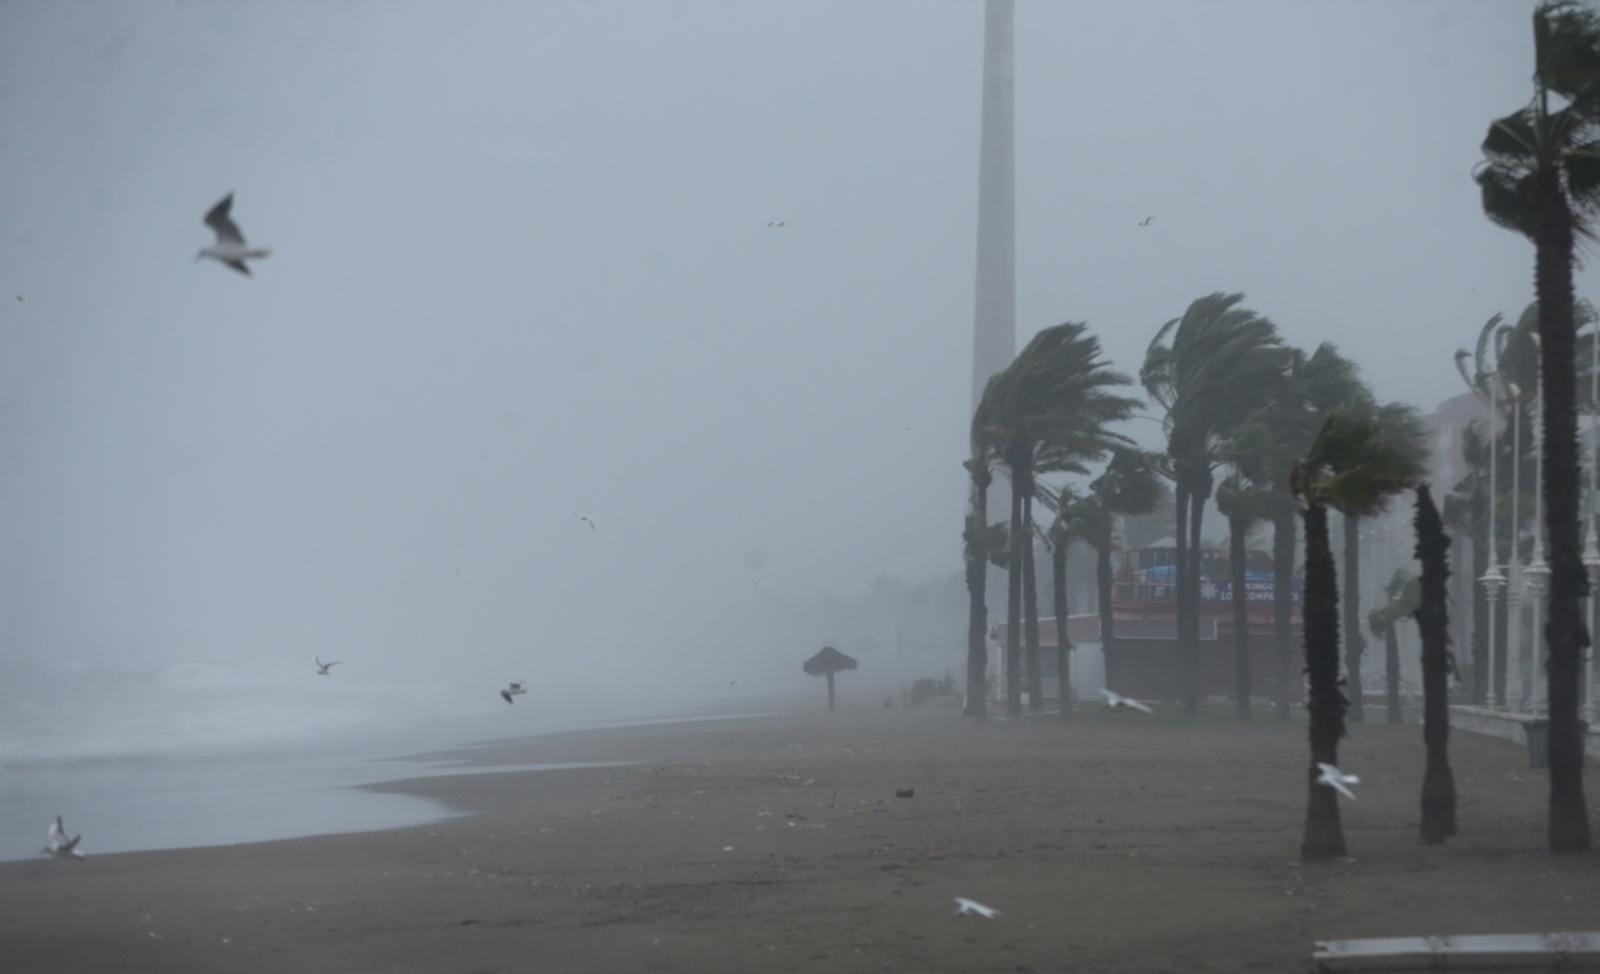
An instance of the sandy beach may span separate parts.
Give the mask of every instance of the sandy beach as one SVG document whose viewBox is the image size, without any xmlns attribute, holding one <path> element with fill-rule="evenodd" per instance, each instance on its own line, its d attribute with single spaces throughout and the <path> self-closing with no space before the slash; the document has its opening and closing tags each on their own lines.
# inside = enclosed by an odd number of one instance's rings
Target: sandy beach
<svg viewBox="0 0 1600 974">
<path fill-rule="evenodd" d="M 851 971 L 1285 971 L 1306 969 L 1315 938 L 1596 928 L 1600 856 L 1553 858 L 1543 851 L 1544 778 L 1514 745 L 1466 734 L 1452 737 L 1462 836 L 1448 845 L 1424 848 L 1414 836 L 1422 749 L 1417 726 L 1356 725 L 1342 763 L 1363 775 L 1357 803 L 1344 805 L 1352 863 L 1309 867 L 1295 861 L 1303 797 L 1304 726 L 1144 717 L 1091 707 L 1066 724 L 1049 718 L 970 724 L 951 710 L 860 710 L 590 731 L 478 746 L 433 757 L 472 763 L 629 762 L 626 766 L 414 779 L 376 787 L 435 797 L 474 814 L 418 828 L 236 846 L 0 864 L 0 945 L 8 972 L 132 972 Z M 958 894 L 1001 909 L 996 921 L 952 917 Z"/>
</svg>

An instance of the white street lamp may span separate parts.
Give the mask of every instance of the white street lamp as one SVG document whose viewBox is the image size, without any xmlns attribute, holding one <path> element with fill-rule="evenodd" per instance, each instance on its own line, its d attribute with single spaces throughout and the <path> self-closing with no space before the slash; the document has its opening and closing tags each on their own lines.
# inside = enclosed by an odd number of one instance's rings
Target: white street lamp
<svg viewBox="0 0 1600 974">
<path fill-rule="evenodd" d="M 1507 388 L 1513 400 L 1512 509 L 1507 585 L 1506 610 L 1508 622 L 1508 637 L 1505 700 L 1507 706 L 1520 708 L 1522 699 L 1522 664 L 1525 654 L 1525 635 L 1520 613 L 1522 579 L 1520 565 L 1520 439 L 1522 392 L 1515 382 L 1507 382 Z"/>
<path fill-rule="evenodd" d="M 1543 484 L 1543 429 L 1542 372 L 1535 398 L 1531 432 L 1535 440 L 1536 467 L 1535 472 L 1535 510 L 1533 526 L 1534 544 L 1531 561 L 1526 571 L 1532 611 L 1532 643 L 1530 657 L 1530 686 L 1525 690 L 1530 710 L 1543 711 L 1548 692 L 1544 661 L 1546 656 L 1543 618 L 1550 571 L 1543 554 L 1542 488 Z"/>
<path fill-rule="evenodd" d="M 1487 672 L 1484 676 L 1485 694 L 1484 705 L 1490 707 L 1504 706 L 1504 685 L 1496 686 L 1497 660 L 1503 656 L 1504 647 L 1498 645 L 1497 611 L 1507 581 L 1499 566 L 1497 510 L 1497 464 L 1500 398 L 1500 377 L 1496 372 L 1489 380 L 1490 406 L 1488 443 L 1490 476 L 1488 522 L 1488 569 L 1478 581 L 1484 586 L 1488 610 L 1488 634 Z"/>
</svg>

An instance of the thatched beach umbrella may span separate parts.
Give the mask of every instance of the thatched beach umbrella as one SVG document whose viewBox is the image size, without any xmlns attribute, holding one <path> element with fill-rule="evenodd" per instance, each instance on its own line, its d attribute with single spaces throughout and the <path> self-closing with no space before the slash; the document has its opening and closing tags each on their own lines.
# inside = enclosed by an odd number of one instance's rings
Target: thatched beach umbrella
<svg viewBox="0 0 1600 974">
<path fill-rule="evenodd" d="M 858 665 L 856 660 L 830 646 L 826 646 L 803 664 L 803 669 L 806 674 L 813 676 L 822 675 L 826 677 L 830 712 L 835 709 L 835 697 L 834 674 L 841 671 L 858 669 Z"/>
</svg>

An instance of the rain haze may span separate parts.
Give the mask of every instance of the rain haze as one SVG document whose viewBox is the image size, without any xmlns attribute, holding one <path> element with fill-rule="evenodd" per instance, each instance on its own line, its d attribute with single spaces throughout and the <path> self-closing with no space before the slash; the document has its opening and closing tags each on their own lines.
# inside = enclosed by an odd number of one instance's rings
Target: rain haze
<svg viewBox="0 0 1600 974">
<path fill-rule="evenodd" d="M 269 781 L 369 785 L 385 775 L 282 757 L 339 739 L 371 757 L 666 716 L 819 715 L 823 690 L 800 664 L 827 643 L 859 657 L 860 672 L 839 675 L 841 712 L 906 710 L 913 681 L 943 679 L 957 726 L 969 650 L 961 516 L 967 507 L 985 6 L 980 0 L 207 2 L 66 3 L 0 3 L 0 277 L 0 506 L 0 760 L 36 776 L 4 785 L 2 859 L 33 855 L 49 813 L 137 779 L 117 767 L 84 785 L 74 761 L 275 752 Z M 1049 325 L 1085 321 L 1112 367 L 1136 380 L 1156 330 L 1209 292 L 1238 292 L 1296 349 L 1335 342 L 1380 401 L 1412 403 L 1424 415 L 1467 391 L 1450 359 L 1495 312 L 1513 319 L 1534 299 L 1532 246 L 1486 219 L 1474 171 L 1488 122 L 1529 102 L 1534 4 L 1524 1 L 1019 3 L 1015 7 L 1015 346 Z M 428 793 L 409 805 L 332 806 L 337 825 L 171 827 L 157 839 L 101 824 L 111 852 L 387 827 L 481 810 L 452 795 Z M 224 195 L 250 244 L 272 249 L 246 276 L 194 253 L 215 240 L 201 217 Z M 1113 428 L 1149 451 L 1168 448 L 1159 407 L 1142 402 Z M 1410 550 L 1408 494 L 1368 585 L 1375 597 Z M 238 784 L 186 771 L 161 787 L 194 791 L 196 816 L 242 814 L 204 791 Z M 1079 545 L 1071 611 L 1095 613 L 1094 553 Z M 1006 623 L 1006 575 L 989 570 L 987 620 Z M 623 750 L 569 758 L 598 768 L 653 759 Z M 568 761 L 506 750 L 499 768 Z M 1225 547 L 1229 523 L 1211 507 L 1205 535 Z M 1048 552 L 1039 567 L 1040 612 L 1051 614 Z M 1592 264 L 1575 272 L 1580 299 L 1596 285 Z"/>
</svg>

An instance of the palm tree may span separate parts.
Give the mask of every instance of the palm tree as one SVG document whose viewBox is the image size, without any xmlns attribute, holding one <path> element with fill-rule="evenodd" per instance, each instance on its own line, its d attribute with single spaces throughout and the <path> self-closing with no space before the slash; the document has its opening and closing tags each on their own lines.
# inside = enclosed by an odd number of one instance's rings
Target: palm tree
<svg viewBox="0 0 1600 974">
<path fill-rule="evenodd" d="M 987 522 L 987 491 L 992 482 L 992 464 L 995 458 L 992 416 L 1004 391 L 998 372 L 988 382 L 971 422 L 969 432 L 969 459 L 963 463 L 970 477 L 969 508 L 965 519 L 963 538 L 966 586 L 969 594 L 967 689 L 964 716 L 984 718 L 987 712 L 986 690 L 988 659 L 987 631 L 987 567 L 996 552 L 994 532 Z"/>
<path fill-rule="evenodd" d="M 1535 291 L 1538 305 L 1545 475 L 1543 487 L 1550 570 L 1546 628 L 1549 720 L 1549 847 L 1556 852 L 1588 850 L 1591 836 L 1583 787 L 1583 733 L 1578 716 L 1581 660 L 1590 640 L 1581 605 L 1589 586 L 1580 555 L 1578 509 L 1580 470 L 1576 441 L 1574 249 L 1577 238 L 1595 239 L 1594 218 L 1600 211 L 1600 15 L 1573 2 L 1550 2 L 1534 11 L 1534 96 L 1530 104 L 1492 123 L 1481 147 L 1485 158 L 1475 172 L 1487 218 L 1528 238 L 1535 246 Z M 1551 94 L 1567 102 L 1560 108 L 1551 107 Z"/>
<path fill-rule="evenodd" d="M 1087 473 L 1084 464 L 1102 457 L 1111 448 L 1129 441 L 1108 427 L 1126 418 L 1138 403 L 1112 390 L 1131 383 L 1127 377 L 1111 369 L 1101 354 L 1100 344 L 1083 323 L 1069 322 L 1041 330 L 993 383 L 994 399 L 986 413 L 985 437 L 1008 468 L 1012 487 L 1007 644 L 1007 710 L 1013 716 L 1021 714 L 1021 648 L 1018 641 L 1025 583 L 1031 574 L 1033 526 L 1032 507 L 1038 473 L 1048 471 Z M 1040 706 L 1036 603 L 1029 597 L 1030 688 L 1034 706 Z"/>
<path fill-rule="evenodd" d="M 965 562 L 965 581 L 969 596 L 969 617 L 966 698 L 964 715 L 982 718 L 986 715 L 985 685 L 988 664 L 986 635 L 987 631 L 986 580 L 987 558 L 985 512 L 987 489 L 992 479 L 988 458 L 976 449 L 973 456 L 965 463 L 970 477 L 970 503 L 963 534 Z"/>
<path fill-rule="evenodd" d="M 1319 762 L 1337 766 L 1339 741 L 1344 737 L 1347 702 L 1339 675 L 1339 595 L 1328 531 L 1328 509 L 1333 506 L 1344 512 L 1371 513 L 1381 509 L 1390 497 L 1411 485 L 1423 473 L 1414 444 L 1407 439 L 1410 431 L 1385 425 L 1383 413 L 1339 409 L 1330 414 L 1305 457 L 1291 472 L 1291 488 L 1302 504 L 1306 536 L 1305 590 L 1303 599 L 1304 639 L 1310 715 L 1307 813 L 1301 851 L 1304 859 L 1342 858 L 1346 850 L 1335 792 L 1317 783 Z"/>
<path fill-rule="evenodd" d="M 1357 366 L 1330 343 L 1322 343 L 1309 354 L 1293 349 L 1286 378 L 1278 384 L 1249 423 L 1234 436 L 1230 448 L 1232 459 L 1248 461 L 1252 479 L 1271 488 L 1258 495 L 1266 519 L 1272 525 L 1273 597 L 1273 644 L 1277 664 L 1275 705 L 1279 720 L 1290 719 L 1290 691 L 1296 684 L 1289 665 L 1294 653 L 1292 614 L 1299 506 L 1290 489 L 1290 473 L 1296 461 L 1305 455 L 1331 410 L 1368 397 Z"/>
<path fill-rule="evenodd" d="M 1420 596 L 1418 578 L 1402 567 L 1396 570 L 1385 587 L 1386 601 L 1384 605 L 1369 611 L 1369 625 L 1374 635 L 1383 638 L 1385 645 L 1385 661 L 1387 720 L 1391 723 L 1401 723 L 1403 718 L 1399 688 L 1400 655 L 1397 624 L 1415 614 Z"/>
<path fill-rule="evenodd" d="M 1074 537 L 1073 508 L 1081 502 L 1070 487 L 1064 487 L 1055 497 L 1056 515 L 1047 533 L 1047 539 L 1052 559 L 1052 596 L 1057 642 L 1058 706 L 1061 719 L 1069 718 L 1071 712 L 1072 696 L 1069 654 L 1072 648 L 1068 632 L 1067 571 L 1069 549 Z"/>
<path fill-rule="evenodd" d="M 1449 649 L 1447 590 L 1449 540 L 1426 483 L 1417 487 L 1415 508 L 1416 554 L 1421 564 L 1420 600 L 1415 613 L 1421 635 L 1424 694 L 1424 738 L 1427 755 L 1421 798 L 1421 839 L 1428 844 L 1456 835 L 1456 794 L 1447 752 L 1449 732 L 1447 678 L 1454 661 Z"/>
<path fill-rule="evenodd" d="M 1205 502 L 1212 492 L 1214 469 L 1224 460 L 1223 442 L 1267 401 L 1289 368 L 1291 351 L 1280 343 L 1276 327 L 1267 319 L 1239 305 L 1244 295 L 1216 293 L 1194 300 L 1184 314 L 1161 327 L 1148 347 L 1139 378 L 1152 399 L 1162 407 L 1171 477 L 1175 486 L 1177 543 L 1176 584 L 1179 647 L 1184 669 L 1184 712 L 1193 718 L 1199 711 L 1199 606 L 1201 521 Z"/>
<path fill-rule="evenodd" d="M 1024 540 L 1022 555 L 1023 607 L 1026 671 L 1030 711 L 1040 711 L 1043 706 L 1041 660 L 1036 573 L 1036 546 L 1034 542 L 1035 525 L 1032 518 L 1031 499 L 1024 505 L 1024 526 L 1026 533 L 1020 537 Z"/>
<path fill-rule="evenodd" d="M 1253 483 L 1242 473 L 1237 471 L 1219 486 L 1216 497 L 1219 513 L 1229 521 L 1230 545 L 1231 596 L 1235 645 L 1234 662 L 1234 697 L 1237 717 L 1241 720 L 1250 720 L 1250 663 L 1247 570 L 1247 543 L 1249 533 L 1264 517 L 1268 509 L 1268 488 Z"/>
<path fill-rule="evenodd" d="M 1360 518 L 1379 512 L 1346 511 L 1341 509 L 1344 538 L 1343 556 L 1344 584 L 1342 589 L 1345 633 L 1345 666 L 1348 683 L 1353 689 L 1350 712 L 1351 720 L 1364 721 L 1362 661 L 1365 651 L 1365 640 L 1360 631 Z M 1376 423 L 1402 431 L 1395 442 L 1410 444 L 1417 454 L 1417 462 L 1422 465 L 1427 455 L 1426 434 L 1415 408 L 1407 404 L 1391 403 L 1380 407 L 1373 404 L 1365 386 L 1351 409 L 1374 413 Z"/>
</svg>

